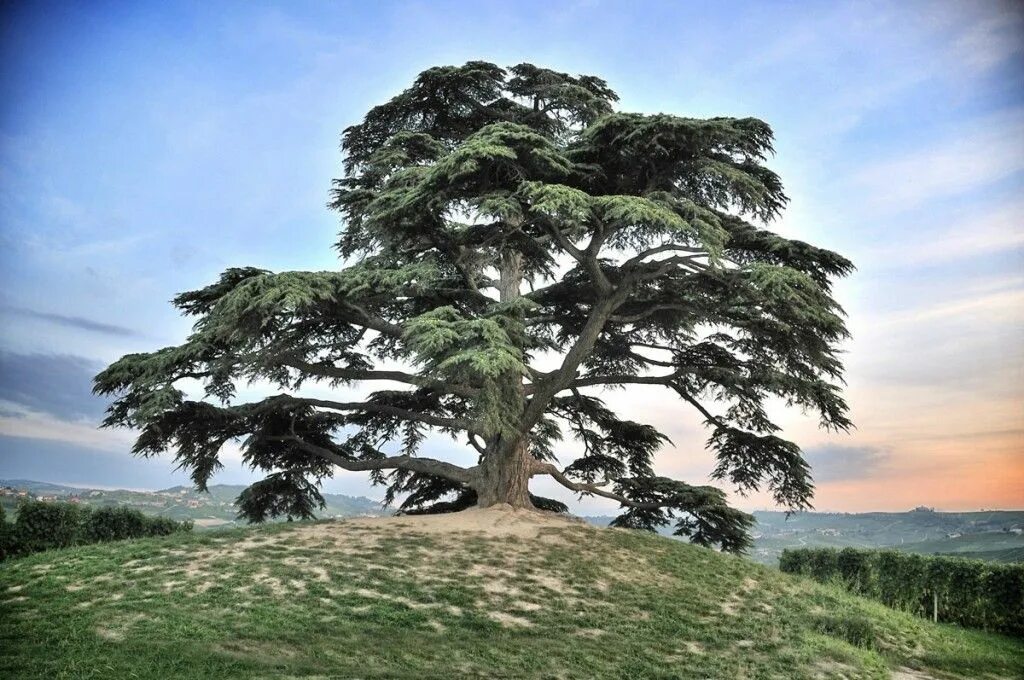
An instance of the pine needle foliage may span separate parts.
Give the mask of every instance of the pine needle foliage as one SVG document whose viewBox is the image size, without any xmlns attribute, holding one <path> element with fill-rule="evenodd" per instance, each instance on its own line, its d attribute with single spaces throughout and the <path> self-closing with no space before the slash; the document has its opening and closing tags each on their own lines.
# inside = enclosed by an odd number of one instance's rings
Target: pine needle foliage
<svg viewBox="0 0 1024 680">
<path fill-rule="evenodd" d="M 657 476 L 653 458 L 669 440 L 652 425 L 623 419 L 600 400 L 601 389 L 659 385 L 705 422 L 718 463 L 713 476 L 743 492 L 767 488 L 781 505 L 796 510 L 809 507 L 814 485 L 798 445 L 782 438 L 767 409 L 774 400 L 816 413 L 825 429 L 849 428 L 838 346 L 847 336 L 843 312 L 831 294 L 832 281 L 853 271 L 843 256 L 768 231 L 787 203 L 780 178 L 765 165 L 773 152 L 771 127 L 756 118 L 695 118 L 616 112 L 617 97 L 603 80 L 522 64 L 506 69 L 484 61 L 427 69 L 404 91 L 343 132 L 344 176 L 334 182 L 330 202 L 345 224 L 336 245 L 344 264 L 336 271 L 276 273 L 253 268 L 232 268 L 207 287 L 178 295 L 173 304 L 197 321 L 184 345 L 123 357 L 96 377 L 95 391 L 115 396 L 105 424 L 138 429 L 137 455 L 172 453 L 201 489 L 220 466 L 222 448 L 241 441 L 246 463 L 267 475 L 240 497 L 241 514 L 256 522 L 277 515 L 309 517 L 321 503 L 319 483 L 338 469 L 368 471 L 403 512 L 440 512 L 503 503 L 565 511 L 565 505 L 529 493 L 529 478 L 548 474 L 572 491 L 616 499 L 624 508 L 617 525 L 650 530 L 669 523 L 694 542 L 739 552 L 748 546 L 751 517 L 729 506 L 724 491 Z M 476 450 L 478 464 L 467 468 L 418 455 L 431 432 L 448 435 Z M 239 401 L 236 388 L 252 382 L 273 386 L 277 393 L 258 402 Z M 584 455 L 559 468 L 559 448 L 569 438 L 581 443 Z M 308 382 L 333 388 L 336 400 L 303 396 Z M 202 384 L 204 394 L 190 398 L 184 384 Z"/>
</svg>

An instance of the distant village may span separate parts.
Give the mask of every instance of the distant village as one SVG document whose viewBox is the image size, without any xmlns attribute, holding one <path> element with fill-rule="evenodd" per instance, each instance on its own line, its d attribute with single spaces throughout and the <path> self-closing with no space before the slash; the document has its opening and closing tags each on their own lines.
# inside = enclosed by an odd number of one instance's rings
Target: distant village
<svg viewBox="0 0 1024 680">
<path fill-rule="evenodd" d="M 145 506 L 161 508 L 171 505 L 181 505 L 188 508 L 215 507 L 234 507 L 234 503 L 201 498 L 183 498 L 190 493 L 188 489 L 182 489 L 177 491 L 133 492 L 130 504 L 134 506 Z M 48 502 L 60 501 L 76 504 L 82 503 L 90 504 L 90 500 L 98 500 L 125 493 L 99 490 L 87 490 L 80 493 L 54 494 L 40 494 L 24 489 L 7 486 L 0 486 L 0 499 L 29 500 Z"/>
<path fill-rule="evenodd" d="M 22 480 L 4 480 L 0 487 L 0 504 L 11 514 L 16 513 L 18 504 L 23 501 L 64 502 L 92 507 L 129 507 L 150 514 L 181 520 L 192 520 L 197 528 L 214 528 L 238 523 L 235 500 L 244 486 L 212 485 L 208 492 L 199 492 L 190 487 L 178 487 L 157 491 L 83 489 L 52 484 L 26 481 L 24 488 L 18 483 Z M 377 516 L 391 513 L 371 499 L 325 494 L 327 506 L 317 515 L 321 518 L 335 518 L 359 516 Z"/>
</svg>

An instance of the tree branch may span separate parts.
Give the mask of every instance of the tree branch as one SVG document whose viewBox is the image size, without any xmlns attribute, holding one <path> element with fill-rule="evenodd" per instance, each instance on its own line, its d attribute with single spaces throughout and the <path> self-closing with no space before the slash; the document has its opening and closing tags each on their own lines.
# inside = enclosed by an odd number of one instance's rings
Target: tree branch
<svg viewBox="0 0 1024 680">
<path fill-rule="evenodd" d="M 575 377 L 579 366 L 593 348 L 610 315 L 622 302 L 628 294 L 629 288 L 624 285 L 616 290 L 612 296 L 605 298 L 598 304 L 593 307 L 586 323 L 580 332 L 575 343 L 566 354 L 560 367 L 533 386 L 533 395 L 524 411 L 520 427 L 524 433 L 529 431 L 542 416 L 550 400 L 559 392 L 567 387 Z"/>
<path fill-rule="evenodd" d="M 671 251 L 684 252 L 692 253 L 696 257 L 707 257 L 710 255 L 704 249 L 674 244 L 675 243 L 668 243 L 657 247 L 651 248 L 638 254 L 626 261 L 621 265 L 622 269 L 627 270 L 639 265 L 646 258 L 659 253 Z"/>
<path fill-rule="evenodd" d="M 689 267 L 696 272 L 700 272 L 710 270 L 709 266 L 697 261 L 700 255 L 692 255 L 688 256 L 675 256 L 661 260 L 645 263 L 641 263 L 643 267 L 657 267 L 648 271 L 641 271 L 642 267 L 638 266 L 630 270 L 630 273 L 635 274 L 639 280 L 646 281 L 656 279 L 672 271 L 673 268 L 680 267 Z"/>
<path fill-rule="evenodd" d="M 293 358 L 284 359 L 281 363 L 295 369 L 323 377 L 347 380 L 385 380 L 404 383 L 433 389 L 438 391 L 468 398 L 475 397 L 479 390 L 468 386 L 452 384 L 400 371 L 372 370 L 364 370 L 344 368 L 322 363 L 316 364 Z"/>
<path fill-rule="evenodd" d="M 597 260 L 597 252 L 600 248 L 601 243 L 596 234 L 583 252 L 579 250 L 557 226 L 552 224 L 546 224 L 559 246 L 584 267 L 590 276 L 593 283 L 600 295 L 607 295 L 613 290 L 613 286 L 601 270 Z"/>
<path fill-rule="evenodd" d="M 553 464 L 537 461 L 532 470 L 532 474 L 548 474 L 566 488 L 576 492 L 595 495 L 617 501 L 625 506 L 642 509 L 656 509 L 669 506 L 669 503 L 637 502 L 619 494 L 601 488 L 614 480 L 609 480 L 599 483 L 585 483 L 575 482 L 570 479 Z"/>
<path fill-rule="evenodd" d="M 355 312 L 360 318 L 356 321 L 348 321 L 350 323 L 370 329 L 395 338 L 401 338 L 403 333 L 401 326 L 389 322 L 371 314 L 361 306 L 351 302 L 343 301 L 342 305 Z"/>
<path fill-rule="evenodd" d="M 638 376 L 626 374 L 618 374 L 599 376 L 592 376 L 575 379 L 565 389 L 607 384 L 651 384 L 671 386 L 671 381 L 686 373 L 683 368 L 674 373 L 660 376 Z"/>
<path fill-rule="evenodd" d="M 288 441 L 293 442 L 306 451 L 349 471 L 365 471 L 389 469 L 402 469 L 444 477 L 459 482 L 468 483 L 472 477 L 471 469 L 463 468 L 437 459 L 413 457 L 406 455 L 389 457 L 377 459 L 355 460 L 344 457 L 324 447 L 307 442 L 297 435 L 291 434 L 266 438 L 275 441 Z"/>
<path fill-rule="evenodd" d="M 708 421 L 717 426 L 722 427 L 726 426 L 721 419 L 711 413 L 706 408 L 679 386 L 670 384 L 669 386 L 683 399 L 695 407 Z"/>
<path fill-rule="evenodd" d="M 675 304 L 656 304 L 641 312 L 625 316 L 619 316 L 613 315 L 608 320 L 615 323 L 631 323 L 642 320 L 660 311 L 672 310 L 683 311 L 690 309 L 683 305 Z"/>
<path fill-rule="evenodd" d="M 339 411 L 362 411 L 392 416 L 402 420 L 421 422 L 438 427 L 456 430 L 462 430 L 483 435 L 483 430 L 470 421 L 463 419 L 443 417 L 425 413 L 419 413 L 393 406 L 371 402 L 338 402 L 330 400 L 290 396 L 284 395 L 289 401 Z"/>
</svg>

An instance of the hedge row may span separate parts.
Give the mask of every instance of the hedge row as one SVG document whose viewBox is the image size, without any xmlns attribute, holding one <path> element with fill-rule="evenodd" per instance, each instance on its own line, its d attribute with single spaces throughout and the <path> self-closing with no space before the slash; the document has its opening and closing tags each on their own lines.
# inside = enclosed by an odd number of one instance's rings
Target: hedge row
<svg viewBox="0 0 1024 680">
<path fill-rule="evenodd" d="M 855 593 L 876 599 L 892 607 L 968 627 L 1000 631 L 1024 637 L 1024 564 L 993 563 L 952 557 L 922 555 L 886 550 L 845 549 L 795 549 L 783 551 L 779 566 L 782 571 L 809 576 L 823 582 L 838 582 Z"/>
<path fill-rule="evenodd" d="M 108 541 L 166 535 L 193 530 L 191 521 L 180 522 L 165 518 L 148 516 L 129 508 L 102 508 L 94 510 L 77 504 L 30 501 L 19 504 L 16 522 L 6 522 L 0 506 L 0 559 L 51 549 Z"/>
</svg>

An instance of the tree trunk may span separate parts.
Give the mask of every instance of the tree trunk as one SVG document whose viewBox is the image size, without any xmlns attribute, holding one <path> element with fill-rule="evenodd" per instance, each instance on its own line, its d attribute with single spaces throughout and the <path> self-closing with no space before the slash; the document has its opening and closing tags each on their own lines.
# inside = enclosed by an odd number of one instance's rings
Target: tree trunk
<svg viewBox="0 0 1024 680">
<path fill-rule="evenodd" d="M 494 440 L 490 441 L 478 469 L 478 476 L 473 485 L 478 495 L 478 506 L 483 508 L 499 504 L 508 504 L 515 508 L 533 508 L 529 495 L 528 484 L 535 461 L 529 452 L 528 439 L 525 435 L 506 438 L 499 435 Z M 500 256 L 499 271 L 499 297 L 502 302 L 510 302 L 520 298 L 520 287 L 523 279 L 522 256 L 518 251 L 503 251 Z M 509 407 L 522 411 L 525 392 L 521 375 L 511 373 L 507 378 L 514 386 L 511 391 L 520 393 L 520 402 Z"/>
<path fill-rule="evenodd" d="M 484 508 L 499 504 L 508 504 L 515 508 L 534 508 L 529 496 L 528 485 L 534 461 L 529 452 L 526 439 L 520 438 L 514 441 L 501 442 L 500 438 L 479 466 L 479 476 L 474 485 L 478 495 L 478 507 Z"/>
</svg>

